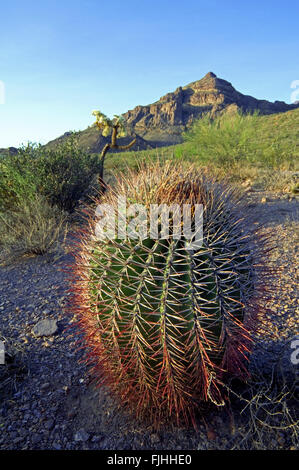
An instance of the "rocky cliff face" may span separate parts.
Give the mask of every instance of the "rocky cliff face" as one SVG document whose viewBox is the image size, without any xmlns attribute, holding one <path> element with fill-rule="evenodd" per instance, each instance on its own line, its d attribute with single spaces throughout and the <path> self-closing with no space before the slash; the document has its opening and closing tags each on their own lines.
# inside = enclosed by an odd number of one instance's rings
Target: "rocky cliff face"
<svg viewBox="0 0 299 470">
<path fill-rule="evenodd" d="M 293 109 L 299 105 L 289 105 L 280 101 L 276 101 L 272 103 L 265 100 L 259 100 L 252 97 L 244 95 L 236 90 L 229 82 L 219 78 L 213 73 L 209 72 L 205 77 L 186 86 L 177 88 L 173 93 L 168 93 L 155 103 L 145 106 L 138 106 L 124 114 L 131 132 L 134 132 L 141 136 L 152 145 L 162 145 L 181 142 L 181 134 L 193 120 L 208 112 L 214 115 L 227 109 L 239 109 L 245 112 L 252 112 L 257 110 L 262 114 L 269 114 L 283 112 Z"/>
</svg>

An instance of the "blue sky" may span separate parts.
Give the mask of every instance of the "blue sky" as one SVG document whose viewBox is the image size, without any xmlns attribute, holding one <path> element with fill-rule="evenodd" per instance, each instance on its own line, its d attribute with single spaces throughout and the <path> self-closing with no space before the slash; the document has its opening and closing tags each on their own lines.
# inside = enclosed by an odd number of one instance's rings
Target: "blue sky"
<svg viewBox="0 0 299 470">
<path fill-rule="evenodd" d="M 67 131 L 83 129 L 92 123 L 91 110 L 100 109 L 109 116 L 125 112 L 139 104 L 148 104 L 159 99 L 163 95 L 200 78 L 210 71 L 231 82 L 237 90 L 261 99 L 291 101 L 291 82 L 299 79 L 298 40 L 299 1 L 253 0 L 244 3 L 239 0 L 189 0 L 185 4 L 180 0 L 134 0 L 106 2 L 99 0 L 42 0 L 11 0 L 1 4 L 0 55 L 0 80 L 5 86 L 5 101 L 0 106 L 0 147 L 17 146 L 28 141 L 45 143 Z"/>
</svg>

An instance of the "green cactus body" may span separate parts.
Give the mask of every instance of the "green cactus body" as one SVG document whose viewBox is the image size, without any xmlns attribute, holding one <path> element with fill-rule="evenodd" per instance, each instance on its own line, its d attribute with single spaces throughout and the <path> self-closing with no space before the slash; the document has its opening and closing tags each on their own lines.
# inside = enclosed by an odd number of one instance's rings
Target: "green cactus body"
<svg viewBox="0 0 299 470">
<path fill-rule="evenodd" d="M 178 172 L 169 168 L 162 170 L 156 167 L 131 183 L 129 178 L 118 183 L 117 192 L 107 192 L 106 198 L 113 206 L 118 191 L 141 203 L 178 201 L 182 203 L 199 200 L 204 205 L 203 236 L 203 246 L 195 251 L 187 250 L 184 238 L 176 239 L 170 234 L 168 239 L 110 240 L 98 241 L 92 235 L 95 218 L 91 216 L 90 234 L 81 238 L 77 267 L 81 280 L 77 282 L 77 300 L 80 323 L 84 330 L 95 377 L 101 382 L 107 383 L 123 402 L 130 405 L 139 416 L 150 415 L 154 422 L 159 422 L 162 416 L 175 416 L 178 422 L 193 420 L 195 410 L 202 401 L 210 401 L 217 405 L 225 404 L 221 384 L 226 373 L 232 373 L 241 378 L 247 378 L 247 359 L 250 336 L 248 330 L 253 317 L 256 277 L 251 236 L 244 228 L 244 219 L 240 218 L 239 203 L 232 190 L 225 190 L 202 177 L 196 179 L 189 192 L 178 190 Z M 191 175 L 182 175 L 181 182 L 191 181 Z M 151 192 L 151 199 L 147 200 L 149 185 L 157 190 Z"/>
</svg>

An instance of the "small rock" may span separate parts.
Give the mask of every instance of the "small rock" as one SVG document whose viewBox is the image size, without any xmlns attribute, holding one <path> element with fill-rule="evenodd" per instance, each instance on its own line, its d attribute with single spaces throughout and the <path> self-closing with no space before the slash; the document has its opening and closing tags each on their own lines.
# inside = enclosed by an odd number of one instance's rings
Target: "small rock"
<svg viewBox="0 0 299 470">
<path fill-rule="evenodd" d="M 160 439 L 158 435 L 156 434 L 151 434 L 150 439 L 152 444 L 159 443 L 160 441 Z"/>
<path fill-rule="evenodd" d="M 45 383 L 40 386 L 40 390 L 42 391 L 48 389 L 50 387 L 50 383 L 47 382 Z"/>
<path fill-rule="evenodd" d="M 31 439 L 33 445 L 37 445 L 36 444 L 40 443 L 40 442 L 42 439 L 41 435 L 37 434 L 33 434 L 33 435 Z"/>
<path fill-rule="evenodd" d="M 34 327 L 32 331 L 33 331 L 34 335 L 38 337 L 45 336 L 50 336 L 56 333 L 58 328 L 56 320 L 46 319 L 38 322 Z"/>
<path fill-rule="evenodd" d="M 261 203 L 266 203 L 267 202 L 267 198 L 266 197 L 262 197 L 261 199 Z"/>
<path fill-rule="evenodd" d="M 45 428 L 48 430 L 52 430 L 54 426 L 55 422 L 53 419 L 50 419 L 46 421 L 45 424 Z"/>
<path fill-rule="evenodd" d="M 89 435 L 84 429 L 82 429 L 77 432 L 76 432 L 74 436 L 74 440 L 77 442 L 84 442 L 88 441 L 90 436 Z"/>
<path fill-rule="evenodd" d="M 13 442 L 15 444 L 19 444 L 23 439 L 23 437 L 18 437 L 14 439 Z"/>
</svg>

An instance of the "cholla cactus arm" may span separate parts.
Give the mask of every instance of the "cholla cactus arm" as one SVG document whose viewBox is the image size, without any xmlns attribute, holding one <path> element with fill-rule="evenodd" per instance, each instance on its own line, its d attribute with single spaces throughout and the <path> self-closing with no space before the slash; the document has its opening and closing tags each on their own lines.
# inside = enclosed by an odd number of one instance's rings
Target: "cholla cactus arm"
<svg viewBox="0 0 299 470">
<path fill-rule="evenodd" d="M 107 137 L 111 134 L 111 141 L 105 145 L 102 151 L 101 155 L 100 178 L 102 184 L 104 184 L 103 190 L 105 191 L 106 187 L 105 183 L 103 181 L 104 165 L 105 157 L 107 153 L 110 149 L 117 149 L 121 151 L 130 149 L 136 142 L 136 136 L 128 145 L 117 145 L 117 137 L 123 137 L 126 135 L 125 120 L 122 116 L 115 115 L 112 121 L 105 115 L 98 110 L 96 110 L 91 113 L 97 118 L 95 123 L 101 132 L 103 136 Z"/>
</svg>

